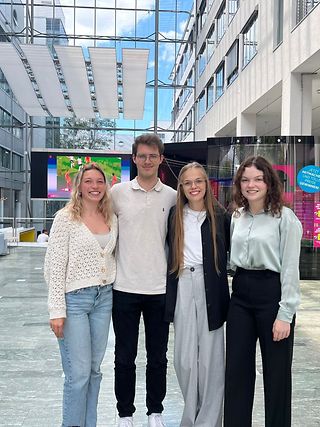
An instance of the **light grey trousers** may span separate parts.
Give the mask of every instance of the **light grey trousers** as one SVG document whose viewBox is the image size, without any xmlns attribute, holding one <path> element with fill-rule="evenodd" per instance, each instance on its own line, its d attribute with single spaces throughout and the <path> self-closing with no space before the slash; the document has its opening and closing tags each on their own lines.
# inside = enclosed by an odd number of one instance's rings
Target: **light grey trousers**
<svg viewBox="0 0 320 427">
<path fill-rule="evenodd" d="M 224 359 L 224 327 L 209 332 L 208 325 L 203 272 L 202 266 L 195 266 L 192 272 L 189 267 L 184 269 L 179 279 L 176 305 L 174 319 L 174 366 L 185 404 L 180 427 L 222 427 L 222 410 L 224 390 L 224 376 L 225 372 Z"/>
</svg>

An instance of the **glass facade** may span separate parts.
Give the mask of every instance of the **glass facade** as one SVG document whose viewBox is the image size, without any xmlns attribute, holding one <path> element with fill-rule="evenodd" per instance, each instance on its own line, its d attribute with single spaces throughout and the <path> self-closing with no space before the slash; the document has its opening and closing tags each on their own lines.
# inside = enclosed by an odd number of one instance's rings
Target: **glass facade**
<svg viewBox="0 0 320 427">
<path fill-rule="evenodd" d="M 316 218 L 320 217 L 320 192 L 308 193 L 302 190 L 297 181 L 297 174 L 304 166 L 319 164 L 320 156 L 320 139 L 315 137 L 245 137 L 237 138 L 233 137 L 225 138 L 209 138 L 207 142 L 202 142 L 179 144 L 167 144 L 165 150 L 165 154 L 168 167 L 164 165 L 162 171 L 162 178 L 172 186 L 176 185 L 176 177 L 184 164 L 192 159 L 206 165 L 207 171 L 215 196 L 223 206 L 231 212 L 232 190 L 233 178 L 241 162 L 250 155 L 260 155 L 266 157 L 273 165 L 278 174 L 283 185 L 285 202 L 295 213 L 303 225 L 303 233 L 300 268 L 301 278 L 316 280 L 320 278 L 320 221 Z"/>
<path fill-rule="evenodd" d="M 227 209 L 232 198 L 232 183 L 233 177 L 240 163 L 247 157 L 251 155 L 260 155 L 266 157 L 273 165 L 274 169 L 278 172 L 283 186 L 286 205 L 293 209 L 303 225 L 303 234 L 300 271 L 302 278 L 319 279 L 320 275 L 320 235 L 317 231 L 319 226 L 315 220 L 315 212 L 320 210 L 320 193 L 307 193 L 300 188 L 296 178 L 299 171 L 305 166 L 317 164 L 320 158 L 320 147 L 318 138 L 312 137 L 262 137 L 260 138 L 225 138 L 209 140 L 207 166 L 213 188 L 218 199 Z"/>
<path fill-rule="evenodd" d="M 98 117 L 92 120 L 82 120 L 81 125 L 75 120 L 60 118 L 39 119 L 29 124 L 29 130 L 33 132 L 32 139 L 36 141 L 36 146 L 40 146 L 39 140 L 47 148 L 62 148 L 69 144 L 68 139 L 74 141 L 75 147 L 95 145 L 95 149 L 121 149 L 117 141 L 128 139 L 122 136 L 130 132 L 131 142 L 123 149 L 129 149 L 134 136 L 149 130 L 166 131 L 166 136 L 170 141 L 170 134 L 176 126 L 171 124 L 171 116 L 173 93 L 178 91 L 177 82 L 170 77 L 176 56 L 180 47 L 184 46 L 185 66 L 193 49 L 192 42 L 183 40 L 183 30 L 191 14 L 192 0 L 148 0 L 144 1 L 136 0 L 131 2 L 119 0 L 60 0 L 59 2 L 38 0 L 38 2 L 21 1 L 18 5 L 24 8 L 24 25 L 14 25 L 10 32 L 17 32 L 15 36 L 25 43 L 47 44 L 55 57 L 55 45 L 81 46 L 85 59 L 88 54 L 88 46 L 116 48 L 117 58 L 121 66 L 121 49 L 126 48 L 140 48 L 149 50 L 149 59 L 147 73 L 147 83 L 143 116 L 140 120 L 126 120 L 121 112 L 118 120 Z M 8 1 L 6 12 L 13 14 L 16 3 Z M 8 90 L 4 77 L 0 73 L 0 83 L 3 90 Z M 2 29 L 2 40 L 10 41 L 4 28 Z M 120 84 L 118 96 L 121 107 L 122 88 Z M 205 10 L 201 14 L 204 23 Z M 71 126 L 74 130 L 68 135 Z M 46 135 L 43 140 L 43 129 Z M 184 71 L 183 65 L 180 72 Z"/>
</svg>

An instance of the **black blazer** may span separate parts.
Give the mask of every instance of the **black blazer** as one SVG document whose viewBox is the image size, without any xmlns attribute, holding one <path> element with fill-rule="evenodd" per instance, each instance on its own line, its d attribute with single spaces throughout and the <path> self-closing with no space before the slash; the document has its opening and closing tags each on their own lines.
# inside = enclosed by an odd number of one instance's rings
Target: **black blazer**
<svg viewBox="0 0 320 427">
<path fill-rule="evenodd" d="M 214 261 L 212 240 L 211 235 L 211 223 L 207 217 L 201 227 L 204 280 L 209 331 L 220 328 L 226 320 L 230 297 L 227 276 L 227 252 L 230 246 L 230 216 L 221 206 L 215 206 L 217 235 L 216 238 L 217 244 L 218 262 L 220 274 L 216 272 Z M 168 224 L 168 243 L 169 247 L 167 280 L 166 293 L 165 320 L 169 322 L 173 322 L 177 295 L 178 278 L 176 277 L 176 273 L 170 273 L 172 254 L 173 235 L 172 234 L 172 224 L 176 210 L 175 206 L 170 209 Z"/>
</svg>

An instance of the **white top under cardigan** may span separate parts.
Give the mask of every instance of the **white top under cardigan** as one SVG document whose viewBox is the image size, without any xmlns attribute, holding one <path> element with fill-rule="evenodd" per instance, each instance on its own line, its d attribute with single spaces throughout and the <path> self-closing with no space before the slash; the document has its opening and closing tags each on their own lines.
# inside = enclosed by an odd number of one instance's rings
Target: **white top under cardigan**
<svg viewBox="0 0 320 427">
<path fill-rule="evenodd" d="M 183 217 L 184 231 L 184 267 L 189 267 L 197 265 L 202 265 L 203 261 L 202 248 L 201 227 L 206 217 L 206 211 L 197 211 L 193 210 L 186 204 L 183 211 L 184 215 Z"/>
<path fill-rule="evenodd" d="M 44 275 L 49 288 L 48 304 L 50 319 L 66 317 L 65 293 L 91 286 L 112 284 L 115 280 L 116 268 L 114 253 L 118 233 L 117 226 L 117 217 L 113 215 L 111 224 L 110 237 L 106 246 L 102 249 L 94 234 L 80 221 L 76 221 L 72 220 L 69 213 L 66 209 L 62 209 L 57 214 L 55 218 L 51 229 L 49 242 L 45 258 Z"/>
</svg>

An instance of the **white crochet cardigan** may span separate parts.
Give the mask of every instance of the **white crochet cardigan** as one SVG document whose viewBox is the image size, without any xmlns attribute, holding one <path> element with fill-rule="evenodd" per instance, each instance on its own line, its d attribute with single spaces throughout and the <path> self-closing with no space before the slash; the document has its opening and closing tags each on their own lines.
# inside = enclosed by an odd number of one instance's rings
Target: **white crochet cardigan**
<svg viewBox="0 0 320 427">
<path fill-rule="evenodd" d="M 113 215 L 111 226 L 110 237 L 106 247 L 103 250 L 95 237 L 83 222 L 72 220 L 68 211 L 63 209 L 57 213 L 52 226 L 45 259 L 44 272 L 44 276 L 49 288 L 48 299 L 48 304 L 50 319 L 66 317 L 66 312 L 65 293 L 90 286 L 111 284 L 115 281 L 116 267 L 114 252 L 118 234 L 117 225 L 117 217 Z"/>
</svg>

